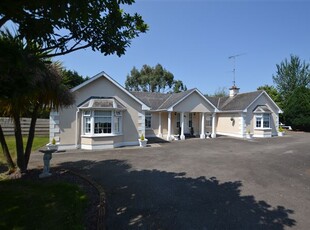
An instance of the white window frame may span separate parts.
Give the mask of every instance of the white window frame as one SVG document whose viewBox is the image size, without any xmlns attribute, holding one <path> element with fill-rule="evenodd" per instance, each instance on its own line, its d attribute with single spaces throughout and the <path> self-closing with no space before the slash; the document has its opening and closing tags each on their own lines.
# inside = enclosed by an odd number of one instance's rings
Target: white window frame
<svg viewBox="0 0 310 230">
<path fill-rule="evenodd" d="M 98 137 L 122 135 L 122 125 L 123 121 L 122 116 L 122 111 L 110 110 L 103 110 L 97 109 L 93 109 L 91 110 L 87 110 L 83 111 L 82 123 L 82 136 L 92 137 L 90 136 Z M 95 115 L 95 111 L 107 111 L 111 112 L 111 122 L 111 133 L 95 133 L 95 117 L 108 117 L 106 116 Z M 90 118 L 90 132 L 86 132 L 86 118 Z M 115 126 L 116 118 L 119 122 L 119 128 L 117 132 L 115 128 Z"/>
<path fill-rule="evenodd" d="M 122 112 L 120 111 L 114 111 L 114 115 L 113 126 L 114 124 L 113 130 L 114 134 L 121 134 L 122 132 L 122 120 L 123 122 L 122 116 Z M 116 120 L 118 121 L 116 124 Z M 117 127 L 116 125 L 117 123 Z"/>
<path fill-rule="evenodd" d="M 93 121 L 94 127 L 94 135 L 108 135 L 113 134 L 113 111 L 107 110 L 93 110 L 93 117 L 94 123 Z M 95 132 L 96 130 L 96 118 L 101 119 L 99 118 L 108 119 L 110 122 L 110 132 L 100 132 L 101 129 L 101 131 L 105 131 L 106 127 L 99 127 L 98 129 L 99 132 Z M 96 112 L 97 112 L 110 113 L 108 114 L 96 114 Z"/>
<path fill-rule="evenodd" d="M 270 118 L 271 114 L 267 113 L 262 113 L 260 114 L 256 114 L 255 117 L 255 129 L 271 129 L 270 124 Z M 268 127 L 264 127 L 264 123 L 268 120 Z M 260 126 L 257 126 L 259 119 L 260 121 Z M 268 116 L 268 118 L 265 117 Z"/>
<path fill-rule="evenodd" d="M 152 129 L 152 116 L 151 112 L 146 111 L 145 114 L 145 129 Z M 149 123 L 148 121 L 149 119 Z"/>
<path fill-rule="evenodd" d="M 92 126 L 92 121 L 91 110 L 87 110 L 83 112 L 83 127 L 82 125 L 83 129 L 83 134 L 87 135 L 91 134 Z M 89 131 L 86 131 L 86 127 L 87 127 L 86 125 L 87 123 L 90 124 Z M 86 118 L 89 121 L 87 122 L 86 123 Z"/>
</svg>

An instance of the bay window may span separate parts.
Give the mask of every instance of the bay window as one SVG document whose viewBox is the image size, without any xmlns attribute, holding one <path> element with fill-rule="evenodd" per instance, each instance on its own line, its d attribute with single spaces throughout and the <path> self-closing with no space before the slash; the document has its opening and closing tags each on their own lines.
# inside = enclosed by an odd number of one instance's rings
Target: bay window
<svg viewBox="0 0 310 230">
<path fill-rule="evenodd" d="M 268 113 L 269 114 L 265 113 L 267 114 L 259 114 L 255 115 L 256 121 L 256 128 L 270 128 L 270 114 Z"/>
<path fill-rule="evenodd" d="M 82 118 L 83 124 L 82 123 L 83 130 L 83 134 L 86 135 L 107 135 L 120 134 L 122 133 L 121 129 L 122 125 L 122 113 L 121 111 L 109 110 L 87 110 L 83 112 L 83 120 Z"/>
</svg>

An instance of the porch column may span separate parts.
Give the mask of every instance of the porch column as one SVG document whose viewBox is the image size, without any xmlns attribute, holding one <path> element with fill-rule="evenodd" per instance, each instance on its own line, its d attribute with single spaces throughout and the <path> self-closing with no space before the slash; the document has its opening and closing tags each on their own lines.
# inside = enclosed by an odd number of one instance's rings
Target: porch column
<svg viewBox="0 0 310 230">
<path fill-rule="evenodd" d="M 158 135 L 156 136 L 160 137 L 164 136 L 162 134 L 162 126 L 161 122 L 162 124 L 161 117 L 161 112 L 159 112 L 159 117 L 158 121 L 159 121 L 158 131 Z"/>
<path fill-rule="evenodd" d="M 184 112 L 181 112 L 181 133 L 180 138 L 181 140 L 185 140 L 184 129 Z"/>
<path fill-rule="evenodd" d="M 170 141 L 171 139 L 171 113 L 169 110 L 168 115 L 168 129 L 167 140 Z"/>
<path fill-rule="evenodd" d="M 201 139 L 205 139 L 205 113 L 201 113 L 201 132 L 200 137 Z"/>
<path fill-rule="evenodd" d="M 216 116 L 216 115 L 214 112 L 212 115 L 212 132 L 211 136 L 212 138 L 216 138 L 216 134 L 215 127 L 216 123 L 215 125 L 216 119 L 215 120 Z"/>
</svg>

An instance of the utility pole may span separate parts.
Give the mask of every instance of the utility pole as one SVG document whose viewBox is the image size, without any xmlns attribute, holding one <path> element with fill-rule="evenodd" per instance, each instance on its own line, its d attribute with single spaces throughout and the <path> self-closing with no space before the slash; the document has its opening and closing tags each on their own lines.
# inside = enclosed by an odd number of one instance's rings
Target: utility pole
<svg viewBox="0 0 310 230">
<path fill-rule="evenodd" d="M 233 87 L 236 87 L 235 82 L 235 76 L 236 68 L 235 63 L 236 59 L 235 61 L 236 57 L 238 57 L 246 54 L 244 53 L 240 53 L 242 54 L 233 55 L 228 57 L 228 59 L 233 59 L 233 72 L 232 70 L 233 74 Z"/>
</svg>

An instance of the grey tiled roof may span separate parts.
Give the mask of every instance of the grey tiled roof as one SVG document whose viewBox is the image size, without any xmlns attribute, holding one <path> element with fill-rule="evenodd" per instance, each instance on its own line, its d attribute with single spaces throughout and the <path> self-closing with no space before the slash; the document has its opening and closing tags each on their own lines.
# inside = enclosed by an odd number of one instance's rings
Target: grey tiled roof
<svg viewBox="0 0 310 230">
<path fill-rule="evenodd" d="M 260 91 L 257 91 L 246 93 L 237 94 L 236 96 L 232 97 L 226 96 L 228 97 L 207 97 L 208 100 L 215 106 L 220 110 L 222 111 L 239 110 L 243 110 L 247 108 L 263 91 L 259 90 Z"/>
<path fill-rule="evenodd" d="M 119 101 L 114 98 L 96 97 L 91 97 L 86 100 L 79 105 L 79 108 L 84 109 L 94 108 L 109 109 L 113 108 L 116 109 L 126 109 L 126 107 L 119 102 Z"/>
<path fill-rule="evenodd" d="M 191 89 L 186 91 L 178 93 L 167 94 L 151 92 L 131 92 L 132 96 L 133 95 L 144 103 L 152 109 L 150 110 L 166 110 L 175 104 L 183 98 L 191 93 L 197 89 Z M 206 97 L 213 105 L 221 111 L 225 111 L 242 110 L 246 109 L 263 91 L 253 91 L 255 92 L 244 93 L 238 94 L 233 97 L 225 96 L 227 97 Z"/>
<path fill-rule="evenodd" d="M 157 110 L 171 95 L 172 94 L 167 94 L 152 92 L 139 92 L 131 91 L 130 93 L 140 100 L 149 107 L 152 109 L 150 110 Z"/>
<path fill-rule="evenodd" d="M 177 93 L 167 94 L 152 92 L 138 92 L 132 91 L 131 94 L 133 95 L 144 103 L 152 109 L 150 110 L 165 110 L 169 108 L 180 100 L 187 95 L 196 89 L 192 89 L 183 92 Z"/>
</svg>

